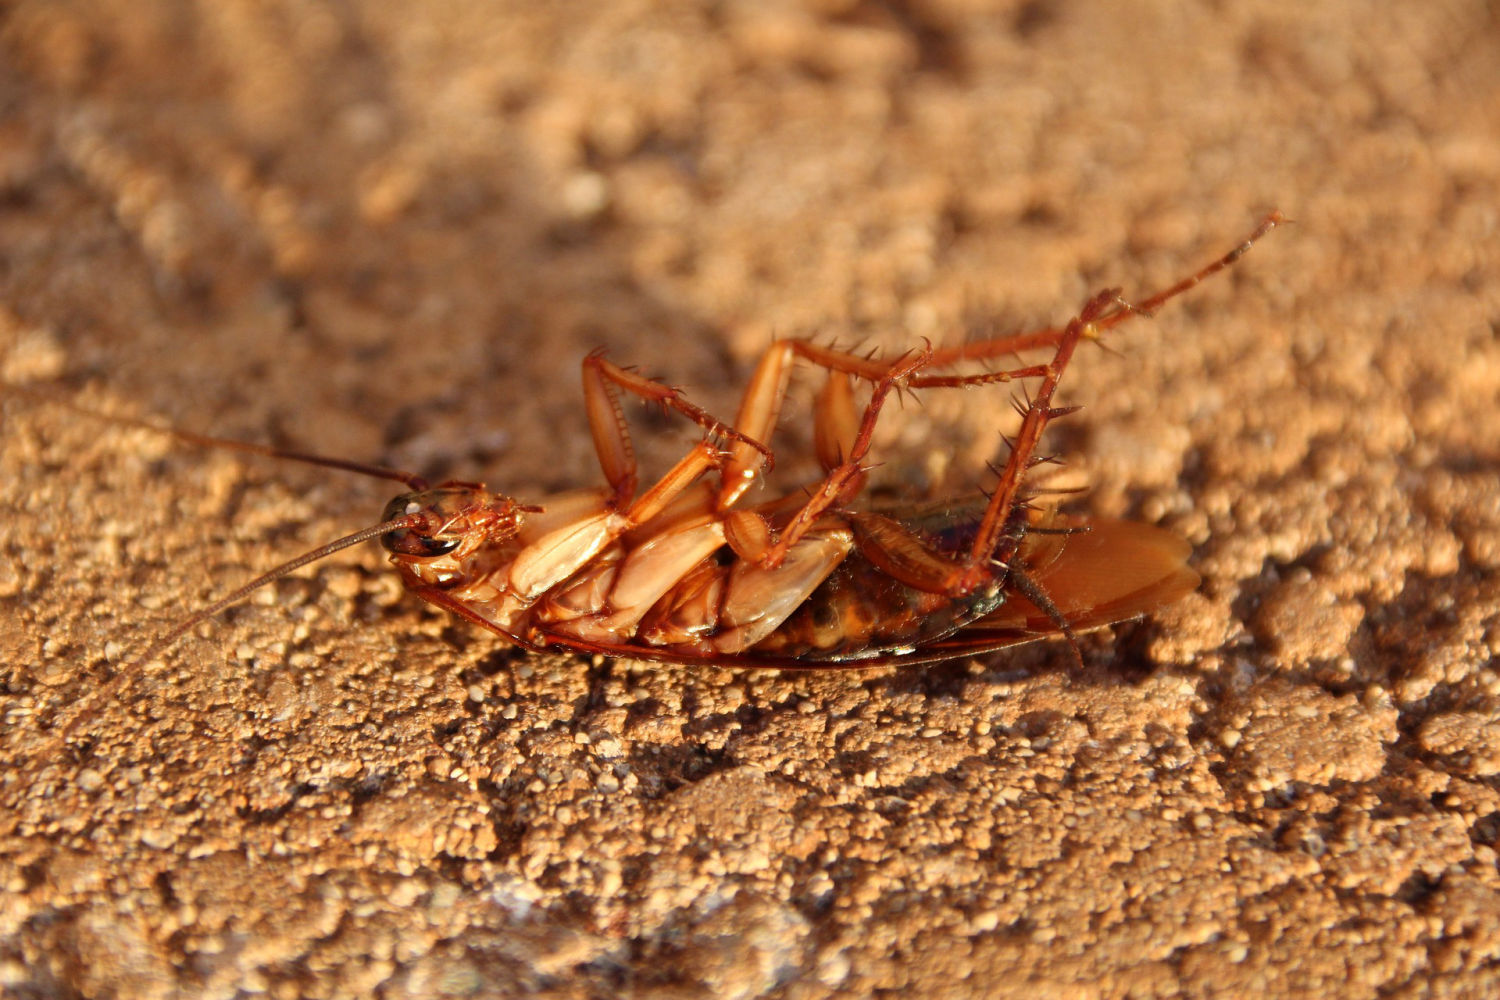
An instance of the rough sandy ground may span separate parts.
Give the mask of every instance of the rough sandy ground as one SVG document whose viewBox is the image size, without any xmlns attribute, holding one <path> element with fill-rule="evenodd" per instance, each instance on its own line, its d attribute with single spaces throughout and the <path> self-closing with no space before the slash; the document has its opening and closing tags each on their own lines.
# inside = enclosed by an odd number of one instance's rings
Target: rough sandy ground
<svg viewBox="0 0 1500 1000">
<path fill-rule="evenodd" d="M 1193 541 L 1202 590 L 1155 620 L 1088 639 L 1081 671 L 1055 643 L 933 669 L 787 675 L 522 656 L 402 595 L 373 548 L 341 553 L 199 632 L 60 750 L 51 727 L 186 610 L 299 550 L 375 520 L 388 489 L 350 476 L 192 449 L 13 394 L 4 400 L 0 991 L 11 997 L 658 996 L 1471 996 L 1500 994 L 1500 722 L 1500 416 L 1500 28 L 1493 4 L 818 2 L 539 4 L 285 0 L 25 0 L 0 7 L 0 361 L 7 382 L 54 382 L 87 406 L 231 436 L 487 479 L 525 497 L 596 480 L 575 375 L 582 354 L 601 345 L 725 413 L 772 333 L 814 333 L 890 347 L 1064 318 L 1099 287 L 1152 288 L 1225 250 L 1273 205 L 1294 218 L 1229 274 L 1079 359 L 1062 395 L 1089 408 L 1053 436 L 1094 489 L 1079 509 L 1162 522 Z M 888 473 L 915 491 L 973 488 L 1007 418 L 1004 392 L 909 406 L 882 441 Z M 649 414 L 635 424 L 656 469 L 693 436 Z M 806 403 L 786 420 L 786 466 L 807 469 Z"/>
</svg>

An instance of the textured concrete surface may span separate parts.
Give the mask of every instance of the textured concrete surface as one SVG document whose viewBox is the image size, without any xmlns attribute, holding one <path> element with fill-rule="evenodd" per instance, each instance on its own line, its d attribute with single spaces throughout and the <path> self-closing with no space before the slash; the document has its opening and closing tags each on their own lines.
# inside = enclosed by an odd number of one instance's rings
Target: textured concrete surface
<svg viewBox="0 0 1500 1000">
<path fill-rule="evenodd" d="M 577 388 L 577 362 L 594 346 L 679 384 L 722 413 L 773 333 L 810 333 L 891 348 L 1064 319 L 1099 287 L 1153 288 L 1226 249 L 1272 206 L 1296 219 L 1223 277 L 1077 361 L 1062 397 L 1088 406 L 1052 436 L 1090 492 L 1075 509 L 1161 522 L 1193 541 L 1201 591 L 1153 620 L 1087 639 L 1082 670 L 1055 644 L 927 669 L 788 675 L 519 655 L 404 596 L 373 548 L 345 552 L 262 593 L 128 681 L 65 747 L 56 727 L 181 615 L 281 559 L 377 519 L 386 487 L 347 475 L 195 449 L 9 392 L 3 401 L 0 597 L 0 993 L 15 997 L 414 997 L 1235 996 L 1456 997 L 1500 994 L 1500 746 L 1495 659 L 1500 652 L 1500 22 L 1491 3 L 815 3 L 405 4 L 364 0 L 14 0 L 0 8 L 0 371 L 94 408 L 218 434 L 488 480 L 524 498 L 597 481 Z M 1010 417 L 1004 392 L 936 395 L 896 416 L 880 444 L 889 484 L 919 493 L 974 489 Z M 661 469 L 693 436 L 647 413 L 636 421 L 645 461 Z M 791 477 L 811 461 L 805 395 L 779 441 Z"/>
</svg>

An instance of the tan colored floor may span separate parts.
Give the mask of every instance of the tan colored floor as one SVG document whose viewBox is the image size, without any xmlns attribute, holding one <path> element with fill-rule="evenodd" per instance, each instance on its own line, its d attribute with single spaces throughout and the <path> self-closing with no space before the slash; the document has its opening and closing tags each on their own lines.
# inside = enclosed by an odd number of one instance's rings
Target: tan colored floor
<svg viewBox="0 0 1500 1000">
<path fill-rule="evenodd" d="M 0 994 L 17 997 L 825 997 L 1479 996 L 1500 994 L 1500 690 L 1500 29 L 1493 4 L 782 2 L 566 4 L 277 0 L 18 0 L 0 14 L 0 368 L 9 383 L 52 382 L 86 405 L 212 433 L 486 479 L 525 498 L 598 480 L 577 388 L 577 362 L 598 345 L 725 412 L 772 334 L 811 333 L 889 348 L 1065 318 L 1099 287 L 1153 288 L 1225 250 L 1273 206 L 1294 217 L 1229 274 L 1079 359 L 1061 395 L 1089 407 L 1052 438 L 1093 490 L 1076 509 L 1159 521 L 1193 541 L 1201 591 L 1153 620 L 1087 639 L 1081 672 L 1057 643 L 929 669 L 785 675 L 521 656 L 404 596 L 373 546 L 329 559 L 199 632 L 91 720 L 95 741 L 60 749 L 51 726 L 185 612 L 283 558 L 377 519 L 386 487 L 344 475 L 188 448 L 9 393 L 3 403 L 0 614 Z M 881 442 L 887 477 L 914 490 L 975 489 L 1010 411 L 999 391 L 936 396 L 896 417 Z M 693 436 L 649 414 L 635 423 L 650 468 L 672 460 Z M 805 393 L 779 441 L 793 475 L 811 461 Z"/>
</svg>

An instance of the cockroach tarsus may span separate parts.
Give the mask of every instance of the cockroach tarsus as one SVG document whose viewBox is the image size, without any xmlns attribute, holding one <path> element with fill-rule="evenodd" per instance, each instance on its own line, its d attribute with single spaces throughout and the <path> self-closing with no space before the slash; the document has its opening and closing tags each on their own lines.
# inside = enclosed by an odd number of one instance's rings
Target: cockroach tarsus
<svg viewBox="0 0 1500 1000">
<path fill-rule="evenodd" d="M 347 546 L 378 537 L 408 590 L 527 651 L 554 648 L 640 659 L 737 667 L 827 668 L 927 662 L 977 654 L 1036 639 L 1076 634 L 1136 617 L 1177 600 L 1197 585 L 1187 544 L 1161 528 L 1132 522 L 1065 518 L 1033 503 L 1025 482 L 1048 424 L 1077 408 L 1053 406 L 1054 393 L 1079 344 L 1153 310 L 1236 261 L 1284 218 L 1273 211 L 1233 250 L 1169 287 L 1132 304 L 1114 287 L 1091 297 L 1074 319 L 1059 327 L 885 357 L 860 355 L 800 339 L 778 340 L 761 356 L 733 422 L 719 421 L 671 387 L 593 353 L 581 365 L 586 416 L 606 485 L 528 504 L 468 481 L 429 482 L 398 470 L 168 431 L 194 444 L 229 447 L 392 479 L 407 486 L 376 524 L 278 566 L 179 623 L 141 656 L 149 662 L 190 629 L 280 576 Z M 1024 383 L 1020 427 L 986 497 L 918 506 L 859 505 L 869 472 L 872 435 L 892 393 Z M 773 463 L 771 441 L 793 366 L 800 361 L 827 373 L 814 408 L 814 448 L 824 475 L 807 488 L 753 504 L 743 501 Z M 643 488 L 621 401 L 622 392 L 661 406 L 700 426 L 705 435 L 661 477 Z M 1050 350 L 1046 362 L 975 372 L 955 371 L 962 363 L 998 365 L 1022 351 Z M 857 405 L 854 384 L 865 384 L 869 401 Z"/>
</svg>

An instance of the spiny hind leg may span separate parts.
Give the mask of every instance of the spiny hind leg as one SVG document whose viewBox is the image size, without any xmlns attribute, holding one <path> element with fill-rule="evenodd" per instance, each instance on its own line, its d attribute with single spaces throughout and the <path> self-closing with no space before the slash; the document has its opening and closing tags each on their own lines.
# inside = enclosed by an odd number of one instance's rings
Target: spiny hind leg
<svg viewBox="0 0 1500 1000">
<path fill-rule="evenodd" d="M 1096 337 L 1138 315 L 1151 316 L 1161 306 L 1235 263 L 1272 229 L 1288 221 L 1279 211 L 1272 211 L 1234 248 L 1196 271 L 1167 287 L 1135 300 L 1127 301 L 1116 292 L 1113 306 L 1094 319 L 1092 336 Z M 1067 332 L 1067 325 L 1040 329 L 953 345 L 934 350 L 931 365 L 941 367 L 965 361 L 991 360 L 1029 350 L 1058 346 Z"/>
<path fill-rule="evenodd" d="M 1168 287 L 1132 303 L 1124 299 L 1120 289 L 1107 289 L 1090 299 L 1076 318 L 1068 323 L 1057 338 L 1055 353 L 1035 397 L 1028 402 L 1010 457 L 999 478 L 963 569 L 950 583 L 949 593 L 967 593 L 991 572 L 991 564 L 1009 564 L 1015 557 L 1023 533 L 1008 530 L 1008 523 L 1019 502 L 1025 473 L 1035 464 L 1039 439 L 1050 421 L 1074 408 L 1053 408 L 1050 404 L 1058 383 L 1080 340 L 1097 340 L 1103 332 L 1138 315 L 1150 315 L 1162 305 L 1237 262 L 1255 243 L 1286 219 L 1274 210 L 1233 249 Z"/>
<path fill-rule="evenodd" d="M 967 375 L 928 375 L 916 373 L 932 367 L 937 353 L 931 349 L 903 354 L 895 358 L 855 354 L 799 338 L 775 341 L 761 358 L 746 390 L 734 425 L 738 431 L 753 442 L 769 439 L 780 415 L 792 366 L 799 358 L 829 372 L 815 408 L 815 442 L 818 458 L 826 473 L 848 464 L 865 421 L 874 419 L 867 406 L 866 419 L 859 416 L 850 381 L 857 378 L 877 388 L 886 383 L 882 395 L 897 384 L 910 389 L 980 385 L 1042 375 L 1043 365 Z M 729 448 L 730 459 L 724 470 L 718 504 L 719 510 L 729 510 L 755 480 L 757 457 L 752 448 L 735 441 Z M 920 365 L 908 367 L 918 355 L 923 359 Z"/>
<path fill-rule="evenodd" d="M 819 396 L 828 409 L 819 416 L 829 424 L 828 438 L 838 438 L 839 458 L 775 540 L 757 548 L 747 531 L 736 551 L 767 566 L 776 566 L 801 536 L 830 508 L 848 504 L 864 485 L 864 465 L 882 406 L 893 389 L 958 388 L 1039 376 L 1041 385 L 1022 410 L 1022 424 L 983 517 L 970 553 L 960 559 L 934 552 L 896 522 L 873 515 L 851 515 L 861 547 L 882 570 L 916 588 L 953 597 L 964 597 L 995 576 L 992 561 L 1008 562 L 1021 535 L 1006 536 L 1011 513 L 1017 509 L 1025 473 L 1033 464 L 1040 439 L 1049 421 L 1072 411 L 1050 406 L 1056 387 L 1080 340 L 1097 336 L 1096 320 L 1119 302 L 1117 290 L 1097 294 L 1063 331 L 1051 362 L 1003 371 L 964 375 L 928 375 L 934 353 L 930 350 L 905 355 L 875 380 L 871 395 L 851 440 L 843 441 L 843 429 L 850 421 L 851 395 L 842 387 Z M 846 373 L 834 370 L 831 381 Z"/>
<path fill-rule="evenodd" d="M 774 568 L 827 510 L 849 504 L 863 489 L 867 475 L 866 461 L 882 408 L 893 390 L 974 386 L 1044 375 L 1046 365 L 966 375 L 925 375 L 932 355 L 931 349 L 909 352 L 893 361 L 855 356 L 798 340 L 776 344 L 782 358 L 763 363 L 751 392 L 771 384 L 771 373 L 776 373 L 778 387 L 784 384 L 784 374 L 774 371 L 777 361 L 785 365 L 799 355 L 831 370 L 818 399 L 815 418 L 817 451 L 826 474 L 812 489 L 810 495 L 773 540 L 768 526 L 755 513 L 737 512 L 726 519 L 730 542 L 741 557 L 754 559 L 762 565 Z M 854 376 L 872 381 L 871 397 L 862 414 L 857 416 L 850 380 Z"/>
<path fill-rule="evenodd" d="M 969 555 L 943 588 L 950 593 L 968 593 L 991 573 L 990 562 L 1013 559 L 1019 536 L 1001 544 L 1010 516 L 1019 503 L 1025 472 L 1035 464 L 1040 437 L 1049 422 L 1071 410 L 1050 406 L 1056 387 L 1080 340 L 1096 340 L 1106 331 L 1138 315 L 1146 315 L 1236 261 L 1284 218 L 1273 211 L 1234 249 L 1172 285 L 1131 304 L 1117 288 L 1093 296 L 1067 325 L 922 352 L 919 364 L 910 364 L 910 353 L 892 361 L 875 356 L 864 357 L 802 340 L 777 341 L 763 356 L 736 418 L 736 428 L 753 440 L 768 440 L 781 408 L 791 365 L 798 356 L 828 370 L 830 376 L 819 396 L 815 439 L 826 476 L 777 541 L 769 542 L 769 531 L 751 515 L 731 515 L 727 525 L 737 553 L 774 565 L 823 512 L 854 497 L 863 483 L 862 463 L 883 401 L 892 388 L 914 389 L 966 387 L 1033 377 L 1043 380 L 1037 392 L 1022 408 L 1022 423 Z M 1050 363 L 975 374 L 931 374 L 931 369 L 971 361 L 993 361 L 1025 350 L 1052 347 Z M 734 444 L 724 470 L 718 509 L 727 510 L 753 481 L 753 455 L 744 445 Z M 861 418 L 856 419 L 850 377 L 872 383 L 872 398 Z"/>
<path fill-rule="evenodd" d="M 776 373 L 778 390 L 784 393 L 785 373 L 775 368 L 777 347 L 788 365 L 793 356 L 802 356 L 829 369 L 829 377 L 818 397 L 816 443 L 825 475 L 774 541 L 767 527 L 752 514 L 730 515 L 729 538 L 737 553 L 771 568 L 780 564 L 789 550 L 828 509 L 848 504 L 862 490 L 866 476 L 865 462 L 882 406 L 892 390 L 971 387 L 1038 377 L 1043 383 L 1022 409 L 1022 423 L 967 558 L 955 559 L 926 550 L 918 540 L 892 522 L 865 532 L 861 545 L 874 562 L 915 588 L 956 597 L 966 596 L 994 575 L 992 562 L 1008 563 L 1020 534 L 1001 545 L 1012 511 L 1017 508 L 1026 471 L 1034 464 L 1039 440 L 1049 421 L 1070 411 L 1049 405 L 1060 378 L 1081 339 L 1097 339 L 1102 321 L 1137 311 L 1122 300 L 1118 289 L 1110 289 L 1091 298 L 1079 316 L 1059 331 L 1046 330 L 940 351 L 911 352 L 892 362 L 850 355 L 798 340 L 776 344 L 757 372 L 757 383 L 771 384 L 769 371 Z M 1049 342 L 1055 348 L 1051 362 L 1005 370 L 965 374 L 929 374 L 930 367 L 962 361 L 984 361 Z M 873 383 L 871 399 L 857 420 L 850 377 L 866 378 Z"/>
<path fill-rule="evenodd" d="M 1020 507 L 1025 474 L 1038 462 L 1037 451 L 1042 435 L 1050 421 L 1076 408 L 1055 408 L 1050 404 L 1060 379 L 1080 340 L 1097 340 L 1106 331 L 1138 315 L 1150 315 L 1162 305 L 1237 262 L 1262 237 L 1287 220 L 1274 210 L 1233 249 L 1164 289 L 1133 302 L 1123 299 L 1121 289 L 1108 289 L 1092 297 L 1077 316 L 1061 329 L 1045 329 L 933 351 L 930 366 L 948 365 L 968 360 L 990 360 L 1022 350 L 1046 346 L 1055 348 L 1051 362 L 1041 367 L 1042 381 L 1034 397 L 1028 400 L 1022 411 L 1022 422 L 970 550 L 961 567 L 947 582 L 944 590 L 954 596 L 967 594 L 993 573 L 994 564 L 1007 565 L 1014 560 L 1024 532 L 1010 528 L 1011 517 Z M 913 387 L 941 385 L 943 376 L 926 376 L 912 380 Z"/>
</svg>

